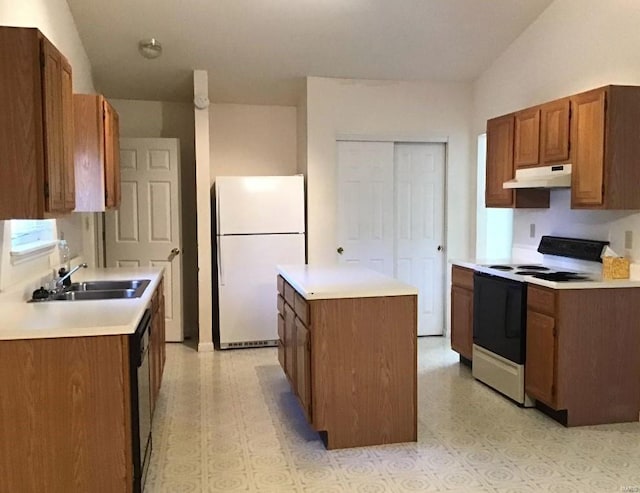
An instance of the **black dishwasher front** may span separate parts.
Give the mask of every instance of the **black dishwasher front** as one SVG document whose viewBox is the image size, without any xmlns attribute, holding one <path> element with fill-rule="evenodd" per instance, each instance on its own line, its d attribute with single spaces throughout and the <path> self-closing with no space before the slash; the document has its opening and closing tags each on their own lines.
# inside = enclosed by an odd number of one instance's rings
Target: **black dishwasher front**
<svg viewBox="0 0 640 493">
<path fill-rule="evenodd" d="M 482 273 L 476 272 L 474 276 L 474 303 L 473 336 L 474 344 L 505 358 L 517 364 L 524 364 L 526 351 L 526 283 Z"/>
<path fill-rule="evenodd" d="M 152 448 L 151 433 L 151 405 L 150 384 L 149 347 L 151 324 L 151 310 L 146 310 L 134 334 L 130 335 L 130 361 L 131 395 L 132 435 L 133 465 L 133 493 L 139 493 L 143 491 Z"/>
</svg>

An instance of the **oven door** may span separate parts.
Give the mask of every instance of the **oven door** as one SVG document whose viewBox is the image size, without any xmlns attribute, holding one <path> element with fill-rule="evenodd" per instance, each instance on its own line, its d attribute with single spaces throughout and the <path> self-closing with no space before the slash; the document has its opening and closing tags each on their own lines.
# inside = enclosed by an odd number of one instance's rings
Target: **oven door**
<svg viewBox="0 0 640 493">
<path fill-rule="evenodd" d="M 473 339 L 475 344 L 518 364 L 524 364 L 525 360 L 526 326 L 526 283 L 481 273 L 474 273 L 474 308 Z"/>
</svg>

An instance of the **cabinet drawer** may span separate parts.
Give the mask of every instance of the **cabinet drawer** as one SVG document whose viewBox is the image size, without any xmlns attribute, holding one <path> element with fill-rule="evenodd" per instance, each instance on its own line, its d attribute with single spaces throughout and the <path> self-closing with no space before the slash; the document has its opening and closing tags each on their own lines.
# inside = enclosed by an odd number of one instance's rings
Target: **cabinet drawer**
<svg viewBox="0 0 640 493">
<path fill-rule="evenodd" d="M 278 336 L 281 342 L 286 340 L 285 339 L 285 328 L 284 324 L 285 324 L 284 318 L 282 314 L 278 314 Z"/>
<path fill-rule="evenodd" d="M 466 268 L 453 265 L 452 268 L 452 284 L 457 286 L 473 290 L 473 278 L 474 270 Z"/>
<path fill-rule="evenodd" d="M 285 281 L 283 277 L 279 275 L 277 277 L 277 290 L 279 294 L 284 295 L 284 289 Z"/>
<path fill-rule="evenodd" d="M 555 315 L 555 290 L 529 285 L 527 293 L 527 303 L 528 307 L 536 311 L 544 313 L 553 316 Z"/>
<path fill-rule="evenodd" d="M 288 283 L 284 280 L 284 298 L 287 303 L 292 307 L 294 307 L 295 294 L 296 292 L 294 288 Z"/>
<path fill-rule="evenodd" d="M 309 306 L 307 302 L 299 293 L 295 292 L 295 296 L 294 309 L 297 316 L 305 326 L 309 327 Z"/>
<path fill-rule="evenodd" d="M 280 314 L 284 314 L 284 307 L 285 301 L 283 297 L 279 295 L 277 297 L 277 309 Z"/>
</svg>

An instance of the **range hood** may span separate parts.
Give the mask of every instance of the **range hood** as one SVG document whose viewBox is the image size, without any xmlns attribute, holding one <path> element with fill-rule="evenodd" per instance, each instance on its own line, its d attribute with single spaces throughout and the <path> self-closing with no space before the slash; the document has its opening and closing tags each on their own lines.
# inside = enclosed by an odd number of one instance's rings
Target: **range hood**
<svg viewBox="0 0 640 493">
<path fill-rule="evenodd" d="M 571 164 L 555 165 L 531 168 L 517 169 L 515 173 L 515 178 L 503 183 L 503 188 L 507 189 L 520 188 L 566 188 L 571 186 Z"/>
</svg>

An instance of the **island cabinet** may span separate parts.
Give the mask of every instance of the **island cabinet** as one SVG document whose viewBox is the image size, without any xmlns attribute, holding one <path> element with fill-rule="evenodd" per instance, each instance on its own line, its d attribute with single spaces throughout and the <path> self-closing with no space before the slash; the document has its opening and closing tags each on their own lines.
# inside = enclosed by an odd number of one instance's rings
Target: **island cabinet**
<svg viewBox="0 0 640 493">
<path fill-rule="evenodd" d="M 324 293 L 300 292 L 280 275 L 278 285 L 279 360 L 306 417 L 314 429 L 319 432 L 327 448 L 332 449 L 412 441 L 417 440 L 417 296 L 413 294 L 393 296 L 364 296 L 344 297 L 340 290 Z"/>
<path fill-rule="evenodd" d="M 73 98 L 74 104 L 75 181 L 80 185 L 76 195 L 76 212 L 101 212 L 106 210 L 118 208 L 121 200 L 120 181 L 119 118 L 117 112 L 101 94 L 74 94 Z"/>
<path fill-rule="evenodd" d="M 72 69 L 66 58 L 35 28 L 0 27 L 0 152 L 2 159 L 0 170 L 0 219 L 41 219 L 54 215 L 70 212 L 75 208 L 75 178 L 73 154 L 73 124 Z"/>
<path fill-rule="evenodd" d="M 555 415 L 567 426 L 572 426 L 637 421 L 640 411 L 640 361 L 637 350 L 640 346 L 640 332 L 636 324 L 640 316 L 640 291 L 636 288 L 602 289 L 551 289 L 529 284 L 527 294 L 527 319 L 525 381 L 525 393 L 546 407 L 559 412 Z"/>
<path fill-rule="evenodd" d="M 542 208 L 549 207 L 549 191 L 540 189 L 503 189 L 503 183 L 515 177 L 514 152 L 515 115 L 510 114 L 487 121 L 487 150 L 485 200 L 486 207 L 509 208 Z M 522 154 L 529 154 L 533 152 L 524 141 L 527 137 L 521 137 L 518 150 Z M 519 129 L 528 128 L 536 125 L 527 122 L 521 114 Z"/>
<path fill-rule="evenodd" d="M 473 335 L 473 278 L 474 270 L 454 265 L 452 269 L 451 304 L 451 346 L 453 350 L 457 352 L 468 362 L 472 361 Z"/>
<path fill-rule="evenodd" d="M 572 208 L 603 209 L 640 209 L 640 194 L 637 187 L 640 182 L 640 168 L 636 163 L 640 150 L 640 139 L 637 130 L 640 125 L 640 87 L 622 86 L 608 86 L 571 96 L 571 150 L 573 163 L 572 176 Z"/>
</svg>

